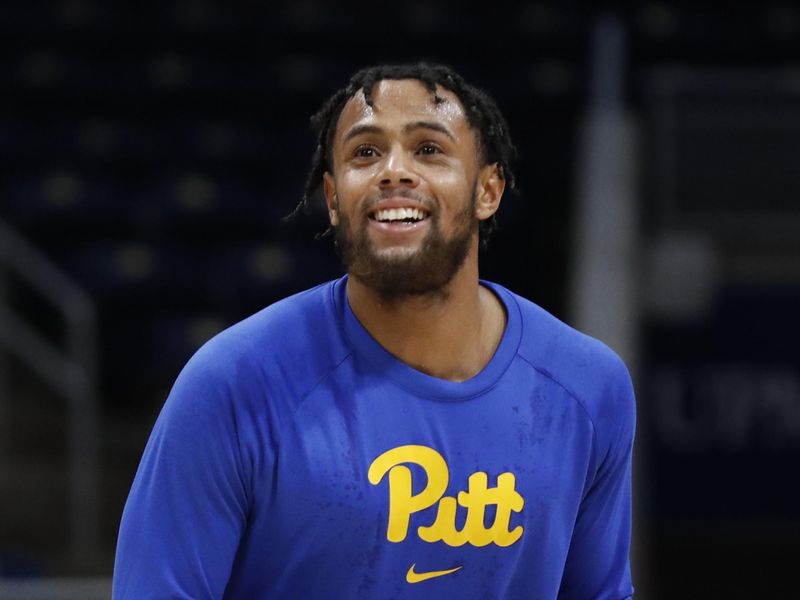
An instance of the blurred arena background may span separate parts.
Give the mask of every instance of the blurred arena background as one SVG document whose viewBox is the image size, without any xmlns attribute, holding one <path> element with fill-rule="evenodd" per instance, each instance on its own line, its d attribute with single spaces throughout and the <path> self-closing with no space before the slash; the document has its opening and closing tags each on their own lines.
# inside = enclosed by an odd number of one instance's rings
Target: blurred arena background
<svg viewBox="0 0 800 600">
<path fill-rule="evenodd" d="M 0 479 L 0 598 L 107 598 L 119 516 L 150 428 L 179 369 L 198 346 L 220 329 L 280 298 L 340 273 L 330 242 L 313 240 L 325 228 L 322 211 L 286 225 L 281 219 L 298 203 L 313 147 L 307 118 L 355 69 L 368 64 L 426 59 L 448 63 L 499 100 L 519 149 L 519 196 L 507 196 L 499 216 L 501 228 L 482 260 L 483 276 L 498 281 L 609 343 L 626 358 L 634 373 L 639 408 L 634 564 L 639 599 L 800 598 L 796 568 L 800 538 L 800 353 L 800 8 L 793 2 L 726 2 L 713 7 L 691 2 L 594 3 L 538 2 L 465 3 L 418 0 L 389 5 L 305 0 L 286 2 L 7 0 L 0 4 Z"/>
</svg>

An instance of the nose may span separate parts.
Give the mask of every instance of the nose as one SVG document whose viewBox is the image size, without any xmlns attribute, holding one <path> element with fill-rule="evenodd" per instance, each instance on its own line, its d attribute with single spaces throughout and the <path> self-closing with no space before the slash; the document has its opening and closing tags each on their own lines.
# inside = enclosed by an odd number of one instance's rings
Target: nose
<svg viewBox="0 0 800 600">
<path fill-rule="evenodd" d="M 386 157 L 383 163 L 383 168 L 379 175 L 379 183 L 382 188 L 389 188 L 403 186 L 414 188 L 419 184 L 419 178 L 411 165 L 412 158 L 408 156 L 404 149 L 398 147 L 392 149 Z"/>
</svg>

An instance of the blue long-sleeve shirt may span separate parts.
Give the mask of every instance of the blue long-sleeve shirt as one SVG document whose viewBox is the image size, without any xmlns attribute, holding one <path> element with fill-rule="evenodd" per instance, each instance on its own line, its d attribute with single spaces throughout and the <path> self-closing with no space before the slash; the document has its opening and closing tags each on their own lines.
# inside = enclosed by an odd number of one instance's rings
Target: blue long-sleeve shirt
<svg viewBox="0 0 800 600">
<path fill-rule="evenodd" d="M 619 358 L 604 345 L 571 329 L 540 308 L 497 285 L 484 282 L 501 300 L 507 312 L 507 327 L 493 358 L 477 376 L 459 384 L 424 375 L 391 356 L 362 327 L 347 304 L 345 277 L 281 301 L 216 336 L 191 359 L 179 377 L 154 428 L 128 499 L 120 529 L 113 585 L 114 599 L 378 599 L 407 598 L 619 600 L 633 596 L 628 559 L 631 515 L 630 478 L 635 411 L 629 375 Z"/>
</svg>

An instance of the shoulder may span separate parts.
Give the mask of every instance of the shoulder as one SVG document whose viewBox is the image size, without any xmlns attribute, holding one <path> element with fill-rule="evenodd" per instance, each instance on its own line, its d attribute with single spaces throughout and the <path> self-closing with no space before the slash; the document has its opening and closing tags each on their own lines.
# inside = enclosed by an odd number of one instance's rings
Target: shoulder
<svg viewBox="0 0 800 600">
<path fill-rule="evenodd" d="M 558 381 L 576 395 L 580 397 L 590 396 L 600 388 L 611 384 L 628 382 L 629 376 L 626 366 L 618 354 L 601 341 L 583 333 L 565 323 L 534 303 L 514 294 L 522 316 L 523 330 L 519 353 L 538 370 Z"/>
<path fill-rule="evenodd" d="M 632 429 L 635 418 L 635 405 L 631 379 L 627 368 L 622 359 L 604 343 L 573 328 L 534 303 L 505 289 L 511 308 L 519 311 L 522 330 L 518 356 L 539 373 L 567 391 L 583 408 L 592 422 L 597 434 L 602 438 L 613 437 L 620 433 L 620 428 Z"/>
<path fill-rule="evenodd" d="M 251 385 L 261 388 L 267 382 L 271 389 L 283 385 L 291 388 L 295 394 L 302 394 L 302 388 L 309 385 L 344 359 L 350 352 L 341 333 L 341 322 L 332 296 L 336 282 L 329 282 L 291 296 L 267 307 L 219 333 L 201 347 L 189 361 L 179 378 L 201 376 L 207 383 L 228 384 L 234 382 L 239 388 Z"/>
</svg>

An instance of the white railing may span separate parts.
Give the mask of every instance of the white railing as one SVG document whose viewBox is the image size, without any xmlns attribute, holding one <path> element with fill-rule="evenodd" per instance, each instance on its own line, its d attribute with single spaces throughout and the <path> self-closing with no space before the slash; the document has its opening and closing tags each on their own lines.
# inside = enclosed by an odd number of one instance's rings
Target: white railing
<svg viewBox="0 0 800 600">
<path fill-rule="evenodd" d="M 92 299 L 33 246 L 0 219 L 0 280 L 5 272 L 10 273 L 48 300 L 65 320 L 65 349 L 60 349 L 42 336 L 9 308 L 2 293 L 4 287 L 0 281 L 0 355 L 4 351 L 16 356 L 67 402 L 69 415 L 67 436 L 69 480 L 70 556 L 76 568 L 93 561 L 99 556 L 99 445 L 98 410 L 96 398 L 96 313 Z M 7 415 L 10 399 L 5 390 L 0 389 L 0 415 Z M 3 427 L 9 427 L 7 419 L 3 418 Z M 8 460 L 8 455 L 0 457 L 3 462 Z M 8 452 L 9 448 L 3 447 L 0 451 Z M 0 431 L 0 437 L 8 438 Z"/>
<path fill-rule="evenodd" d="M 639 131 L 635 117 L 625 105 L 626 30 L 622 20 L 612 15 L 598 17 L 592 33 L 590 95 L 586 117 L 581 124 L 576 178 L 577 184 L 574 244 L 572 250 L 571 319 L 578 328 L 602 340 L 622 356 L 636 381 L 639 354 L 638 343 L 640 323 L 638 270 L 637 257 L 641 254 L 639 231 L 638 165 L 637 160 Z M 646 521 L 640 517 L 643 500 L 641 491 L 649 488 L 647 481 L 646 454 L 641 451 L 646 432 L 640 425 L 637 432 L 637 448 L 634 464 L 634 530 L 631 556 L 638 599 L 651 597 Z"/>
</svg>

